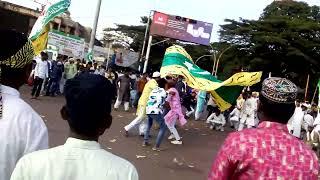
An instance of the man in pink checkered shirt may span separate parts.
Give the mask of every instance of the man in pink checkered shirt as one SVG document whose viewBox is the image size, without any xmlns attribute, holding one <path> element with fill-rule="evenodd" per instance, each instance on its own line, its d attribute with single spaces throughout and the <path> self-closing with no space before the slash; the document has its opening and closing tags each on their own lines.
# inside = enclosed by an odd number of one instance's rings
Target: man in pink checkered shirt
<svg viewBox="0 0 320 180">
<path fill-rule="evenodd" d="M 260 100 L 259 113 L 260 119 L 262 120 L 257 129 L 247 129 L 240 132 L 232 133 L 228 136 L 218 154 L 209 174 L 209 180 L 226 179 L 253 179 L 257 180 L 264 179 L 301 179 L 316 180 L 318 177 L 319 167 L 318 160 L 314 152 L 303 142 L 288 133 L 286 126 L 287 122 L 293 114 L 295 107 L 294 101 L 297 95 L 297 86 L 288 80 L 281 78 L 269 78 L 263 82 Z"/>
</svg>

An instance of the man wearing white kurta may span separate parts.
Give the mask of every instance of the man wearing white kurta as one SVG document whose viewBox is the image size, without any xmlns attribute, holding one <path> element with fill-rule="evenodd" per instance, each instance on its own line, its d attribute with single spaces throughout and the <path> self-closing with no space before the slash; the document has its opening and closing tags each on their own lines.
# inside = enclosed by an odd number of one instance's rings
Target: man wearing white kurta
<svg viewBox="0 0 320 180">
<path fill-rule="evenodd" d="M 254 108 L 254 126 L 257 127 L 259 123 L 258 110 L 259 98 L 259 94 L 258 92 L 254 92 L 253 94 L 252 92 L 252 95 L 255 101 Z"/>
<path fill-rule="evenodd" d="M 63 119 L 68 121 L 70 128 L 69 137 L 64 145 L 47 150 L 38 151 L 27 155 L 20 159 L 12 175 L 11 180 L 138 180 L 138 174 L 134 166 L 129 162 L 103 149 L 98 142 L 99 136 L 103 135 L 106 129 L 110 128 L 112 123 L 111 110 L 111 101 L 113 97 L 110 93 L 112 87 L 110 82 L 102 76 L 87 73 L 83 73 L 67 81 L 65 89 L 66 104 L 61 110 L 61 114 Z"/>
<path fill-rule="evenodd" d="M 246 99 L 243 105 L 243 107 L 240 116 L 240 123 L 238 131 L 244 130 L 243 129 L 246 124 L 247 126 L 247 128 L 251 128 L 255 126 L 255 113 L 256 109 L 255 108 L 257 107 L 256 104 L 257 101 L 252 97 L 249 94 L 248 96 L 250 97 L 246 98 L 244 99 Z"/>
<path fill-rule="evenodd" d="M 226 121 L 224 115 L 219 111 L 216 112 L 211 114 L 208 118 L 206 122 L 211 124 L 210 129 L 214 129 L 215 128 L 217 130 L 224 131 L 224 127 L 226 123 Z"/>
<path fill-rule="evenodd" d="M 234 129 L 236 129 L 237 131 L 239 124 L 240 111 L 239 107 L 235 107 L 231 113 L 230 112 L 229 118 L 230 116 L 229 120 L 232 127 L 233 125 Z"/>
<path fill-rule="evenodd" d="M 25 35 L 12 31 L 0 31 L 0 35 L 1 43 L 7 45 L 1 49 L 1 54 L 0 63 L 5 60 L 7 64 L 1 66 L 2 70 L 1 75 L 2 78 L 0 88 L 0 180 L 9 180 L 12 172 L 17 162 L 23 155 L 42 149 L 48 148 L 48 134 L 46 126 L 41 118 L 28 104 L 21 99 L 18 90 L 25 82 L 28 73 L 31 69 L 31 65 L 33 57 L 33 51 L 32 46 Z M 3 53 L 8 56 L 4 58 Z M 24 49 L 21 53 L 20 49 Z"/>
<path fill-rule="evenodd" d="M 305 131 L 306 131 L 307 141 L 310 141 L 311 139 L 310 135 L 313 127 L 314 119 L 312 115 L 311 117 L 311 115 L 307 113 L 307 114 L 304 115 L 303 120 L 303 126 L 302 126 Z"/>
<path fill-rule="evenodd" d="M 314 129 L 312 131 L 310 137 L 311 135 L 311 139 L 314 143 L 315 138 L 313 137 L 318 136 L 319 138 L 320 134 L 320 117 L 319 112 L 313 124 Z M 320 142 L 318 142 L 316 143 L 320 143 Z"/>
<path fill-rule="evenodd" d="M 40 116 L 27 104 L 21 99 L 18 91 L 14 89 L 7 86 L 1 86 L 3 102 L 3 116 L 0 122 L 0 143 L 1 141 L 0 150 L 0 179 L 8 180 L 14 168 L 16 163 L 22 155 L 38 150 L 43 149 L 48 149 L 48 134 L 47 129 Z"/>
<path fill-rule="evenodd" d="M 299 102 L 296 106 L 296 108 L 294 113 L 291 119 L 292 119 L 292 125 L 293 135 L 298 138 L 301 138 L 301 131 L 303 120 L 305 114 L 306 108 L 305 106 L 301 106 L 301 108 Z"/>
<path fill-rule="evenodd" d="M 304 113 L 300 107 L 297 107 L 292 118 L 292 125 L 293 135 L 298 138 L 302 137 L 301 136 L 301 130 L 304 114 Z"/>
</svg>

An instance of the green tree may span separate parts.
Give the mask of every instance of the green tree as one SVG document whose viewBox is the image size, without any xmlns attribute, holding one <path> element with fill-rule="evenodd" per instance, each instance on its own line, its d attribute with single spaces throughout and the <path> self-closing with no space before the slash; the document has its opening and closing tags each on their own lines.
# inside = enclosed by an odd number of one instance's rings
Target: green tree
<svg viewBox="0 0 320 180">
<path fill-rule="evenodd" d="M 221 42 L 231 44 L 236 48 L 228 53 L 230 56 L 239 57 L 239 54 L 242 54 L 240 66 L 247 67 L 250 71 L 261 70 L 268 72 L 272 72 L 277 75 L 281 76 L 285 75 L 293 79 L 301 86 L 305 81 L 305 77 L 309 74 L 314 77 L 319 77 L 320 67 L 320 8 L 317 6 L 309 6 L 307 3 L 289 0 L 285 1 L 275 1 L 265 8 L 261 16 L 258 20 L 253 20 L 241 19 L 237 21 L 229 19 L 225 20 L 226 24 L 221 26 L 220 37 Z M 228 62 L 240 60 L 237 58 L 229 59 Z"/>
<path fill-rule="evenodd" d="M 146 17 L 141 17 L 141 23 L 144 25 L 136 25 L 132 26 L 121 24 L 117 24 L 115 28 L 108 28 L 104 29 L 104 36 L 102 41 L 106 44 L 110 43 L 121 44 L 124 46 L 130 47 L 131 48 L 135 51 L 139 51 L 141 49 L 144 37 L 145 30 L 147 21 Z"/>
</svg>

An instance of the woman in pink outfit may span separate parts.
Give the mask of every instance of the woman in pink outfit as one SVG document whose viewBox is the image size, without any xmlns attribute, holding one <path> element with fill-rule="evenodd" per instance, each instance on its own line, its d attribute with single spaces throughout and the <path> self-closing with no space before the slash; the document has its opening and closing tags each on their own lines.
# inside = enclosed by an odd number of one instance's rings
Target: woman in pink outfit
<svg viewBox="0 0 320 180">
<path fill-rule="evenodd" d="M 181 138 L 178 133 L 176 128 L 175 127 L 176 121 L 179 120 L 181 126 L 185 125 L 187 121 L 186 120 L 182 112 L 180 98 L 178 91 L 174 88 L 175 84 L 175 82 L 173 81 L 169 81 L 167 85 L 168 85 L 168 93 L 167 100 L 165 100 L 169 103 L 170 109 L 170 111 L 166 114 L 165 119 L 166 124 L 171 133 L 171 134 L 168 139 L 171 140 L 174 138 L 175 138 L 175 140 L 170 142 L 173 144 L 177 144 L 178 145 L 182 144 Z"/>
</svg>

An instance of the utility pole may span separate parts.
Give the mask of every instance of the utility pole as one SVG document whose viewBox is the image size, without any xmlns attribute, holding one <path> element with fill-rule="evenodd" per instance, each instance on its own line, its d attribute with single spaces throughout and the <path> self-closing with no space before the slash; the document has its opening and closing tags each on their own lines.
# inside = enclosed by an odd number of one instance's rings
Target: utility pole
<svg viewBox="0 0 320 180">
<path fill-rule="evenodd" d="M 141 71 L 142 66 L 141 62 L 142 64 L 145 49 L 147 37 L 149 31 L 149 27 L 151 19 L 151 16 L 153 11 L 151 10 L 149 14 L 147 24 L 146 26 L 144 38 L 142 50 L 140 56 L 139 71 Z"/>
<path fill-rule="evenodd" d="M 149 38 L 147 50 L 146 55 L 145 63 L 144 64 L 143 73 L 146 73 L 149 59 L 151 46 L 152 46 L 152 38 L 153 38 L 150 34 Z"/>
<path fill-rule="evenodd" d="M 98 0 L 96 10 L 94 22 L 91 34 L 91 37 L 89 45 L 89 49 L 88 54 L 93 57 L 93 52 L 95 39 L 96 33 L 98 22 L 100 12 L 101 2 L 103 0 Z M 91 58 L 90 62 L 92 60 Z"/>
</svg>

